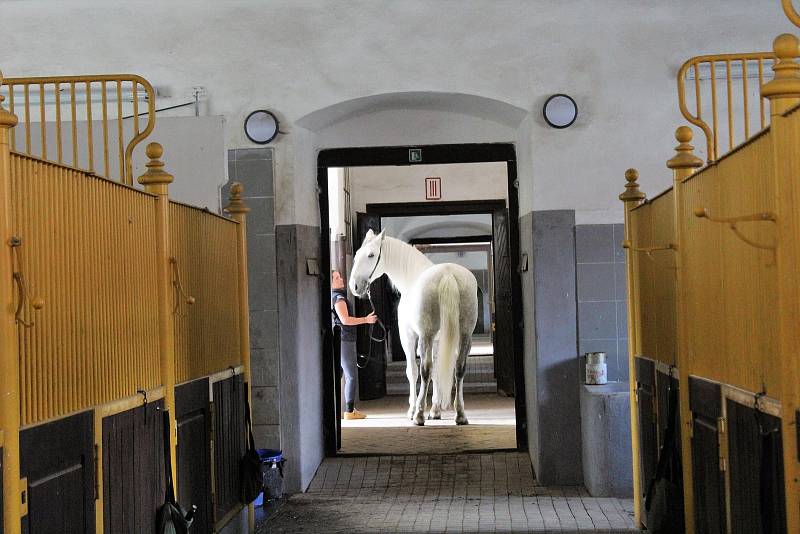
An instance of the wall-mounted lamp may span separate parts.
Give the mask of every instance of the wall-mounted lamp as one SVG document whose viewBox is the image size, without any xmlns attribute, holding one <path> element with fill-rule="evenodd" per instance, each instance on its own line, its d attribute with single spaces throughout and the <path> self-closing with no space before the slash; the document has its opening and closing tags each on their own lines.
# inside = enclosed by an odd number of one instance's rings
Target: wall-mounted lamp
<svg viewBox="0 0 800 534">
<path fill-rule="evenodd" d="M 577 117 L 578 111 L 576 103 L 573 98 L 565 94 L 554 94 L 547 99 L 543 107 L 543 116 L 548 125 L 554 128 L 561 129 L 567 128 L 573 124 Z"/>
</svg>

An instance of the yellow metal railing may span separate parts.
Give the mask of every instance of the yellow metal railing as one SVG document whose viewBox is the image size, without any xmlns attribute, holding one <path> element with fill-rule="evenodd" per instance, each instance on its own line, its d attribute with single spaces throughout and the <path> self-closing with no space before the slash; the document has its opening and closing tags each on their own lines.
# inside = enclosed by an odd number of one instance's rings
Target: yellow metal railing
<svg viewBox="0 0 800 534">
<path fill-rule="evenodd" d="M 775 56 L 773 52 L 757 52 L 753 53 L 706 55 L 691 58 L 680 67 L 677 78 L 679 108 L 685 118 L 704 132 L 706 139 L 706 155 L 709 162 L 716 161 L 720 155 L 720 139 L 727 138 L 727 147 L 729 151 L 768 125 L 769 117 L 766 108 L 766 99 L 760 96 L 760 88 L 765 82 L 766 70 L 772 66 Z"/>
<path fill-rule="evenodd" d="M 12 225 L 16 315 L 20 340 L 21 421 L 23 425 L 35 423 L 136 394 L 137 390 L 154 388 L 160 384 L 157 317 L 153 312 L 157 307 L 155 247 L 154 198 L 149 194 L 67 167 L 12 153 L 11 162 Z"/>
<path fill-rule="evenodd" d="M 177 383 L 209 375 L 242 364 L 239 334 L 239 309 L 237 237 L 237 223 L 204 210 L 170 201 L 170 230 L 172 293 L 170 298 L 175 327 L 175 374 Z"/>
<path fill-rule="evenodd" d="M 11 150 L 118 180 L 127 185 L 133 185 L 132 157 L 134 148 L 146 138 L 155 126 L 155 92 L 151 84 L 140 76 L 128 74 L 108 75 L 11 78 L 5 78 L 0 86 L 0 94 L 5 95 L 8 111 L 17 115 L 20 121 L 18 126 L 10 131 Z"/>
</svg>

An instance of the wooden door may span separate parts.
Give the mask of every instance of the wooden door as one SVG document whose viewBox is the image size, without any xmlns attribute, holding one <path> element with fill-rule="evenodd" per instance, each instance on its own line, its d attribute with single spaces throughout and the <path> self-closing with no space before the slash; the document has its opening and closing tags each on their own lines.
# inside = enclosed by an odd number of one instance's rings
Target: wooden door
<svg viewBox="0 0 800 534">
<path fill-rule="evenodd" d="M 20 435 L 21 476 L 28 478 L 28 514 L 22 519 L 23 531 L 29 534 L 54 534 L 95 533 L 95 481 L 93 412 L 89 411 L 23 430 Z"/>
<path fill-rule="evenodd" d="M 175 391 L 176 415 L 178 430 L 177 453 L 177 479 L 178 501 L 185 509 L 194 504 L 198 507 L 192 528 L 193 533 L 211 533 L 214 525 L 211 497 L 212 490 L 210 440 L 211 428 L 209 404 L 209 380 L 205 378 L 178 386 Z"/>
<path fill-rule="evenodd" d="M 658 430 L 656 408 L 655 366 L 652 361 L 636 357 L 636 385 L 638 401 L 640 453 L 640 473 L 642 484 L 642 490 L 644 491 L 654 476 L 658 459 Z M 636 498 L 643 498 L 643 494 Z"/>
<path fill-rule="evenodd" d="M 157 511 L 164 502 L 165 490 L 162 413 L 163 399 L 115 415 L 104 418 L 102 427 L 103 451 L 103 508 L 104 529 L 106 533 L 135 534 L 151 531 L 154 527 Z"/>
<path fill-rule="evenodd" d="M 214 430 L 215 512 L 216 522 L 220 522 L 232 512 L 240 508 L 240 480 L 239 465 L 245 450 L 245 386 L 242 375 L 237 375 L 213 384 Z"/>
<path fill-rule="evenodd" d="M 493 211 L 492 216 L 494 288 L 495 313 L 492 319 L 492 337 L 494 353 L 494 369 L 497 383 L 498 393 L 509 396 L 515 396 L 514 355 L 514 322 L 512 300 L 512 280 L 509 235 L 508 209 L 502 209 Z"/>
<path fill-rule="evenodd" d="M 720 468 L 720 458 L 718 420 L 722 416 L 720 390 L 719 384 L 690 377 L 689 382 L 690 407 L 693 419 L 692 458 L 695 523 L 697 534 L 724 534 L 726 530 L 725 495 L 724 475 Z"/>
<path fill-rule="evenodd" d="M 728 399 L 726 403 L 726 416 L 728 423 L 728 443 L 731 513 L 731 531 L 758 534 L 786 534 L 786 508 L 781 430 L 781 419 L 767 414 L 756 413 L 754 409 Z"/>
<path fill-rule="evenodd" d="M 359 399 L 364 400 L 379 399 L 386 395 L 386 361 L 385 344 L 370 340 L 368 325 L 358 326 L 358 333 L 357 348 L 360 355 L 372 354 L 368 361 L 360 360 L 364 367 L 358 369 L 359 389 Z M 380 232 L 381 225 L 380 216 L 362 213 L 357 213 L 356 223 L 357 229 L 355 236 L 354 251 L 360 247 L 368 230 L 371 229 L 376 233 Z M 375 311 L 383 321 L 386 316 L 384 305 L 384 293 L 385 275 L 372 283 L 371 293 Z M 365 317 L 370 311 L 370 303 L 364 299 L 356 299 L 356 315 Z M 376 335 L 380 333 L 377 329 Z"/>
</svg>

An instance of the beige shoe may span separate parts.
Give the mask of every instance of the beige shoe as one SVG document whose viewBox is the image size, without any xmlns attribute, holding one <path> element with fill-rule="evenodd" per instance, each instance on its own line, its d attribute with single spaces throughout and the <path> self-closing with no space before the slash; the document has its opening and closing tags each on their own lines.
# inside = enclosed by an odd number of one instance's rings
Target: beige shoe
<svg viewBox="0 0 800 534">
<path fill-rule="evenodd" d="M 344 412 L 344 414 L 343 418 L 346 420 L 355 420 L 364 419 L 368 416 L 367 415 L 360 412 L 359 411 L 354 409 L 352 412 Z"/>
</svg>

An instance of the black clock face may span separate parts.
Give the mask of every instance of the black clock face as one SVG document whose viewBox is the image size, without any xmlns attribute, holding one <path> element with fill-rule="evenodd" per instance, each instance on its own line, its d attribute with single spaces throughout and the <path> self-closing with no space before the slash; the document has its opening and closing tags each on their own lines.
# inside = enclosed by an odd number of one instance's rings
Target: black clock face
<svg viewBox="0 0 800 534">
<path fill-rule="evenodd" d="M 560 129 L 567 128 L 575 122 L 578 112 L 576 103 L 570 96 L 563 94 L 556 94 L 548 98 L 544 105 L 543 110 L 544 119 L 551 127 Z"/>
<path fill-rule="evenodd" d="M 273 113 L 265 110 L 258 110 L 249 114 L 245 120 L 244 127 L 245 133 L 248 139 L 257 144 L 267 144 L 277 136 L 279 127 L 279 122 Z"/>
</svg>

